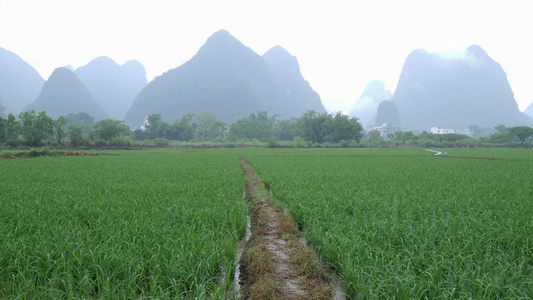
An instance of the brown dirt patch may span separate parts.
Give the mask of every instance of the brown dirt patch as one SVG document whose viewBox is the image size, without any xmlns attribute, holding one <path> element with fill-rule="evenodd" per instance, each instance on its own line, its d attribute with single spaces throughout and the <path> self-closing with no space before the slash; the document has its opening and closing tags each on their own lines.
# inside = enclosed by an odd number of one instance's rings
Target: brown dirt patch
<svg viewBox="0 0 533 300">
<path fill-rule="evenodd" d="M 330 277 L 327 273 L 326 267 L 317 259 L 317 255 L 307 246 L 299 241 L 302 236 L 292 216 L 280 207 L 274 204 L 274 200 L 263 183 L 250 165 L 242 158 L 241 165 L 246 177 L 246 193 L 248 201 L 252 204 L 252 235 L 246 248 L 241 263 L 241 278 L 244 283 L 244 289 L 242 294 L 244 299 L 334 299 L 334 290 L 330 282 Z"/>
</svg>

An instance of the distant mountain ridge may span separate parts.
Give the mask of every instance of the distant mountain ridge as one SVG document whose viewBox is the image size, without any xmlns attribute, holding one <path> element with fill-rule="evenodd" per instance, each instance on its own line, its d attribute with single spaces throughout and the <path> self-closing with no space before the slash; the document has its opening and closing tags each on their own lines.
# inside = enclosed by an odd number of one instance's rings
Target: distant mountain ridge
<svg viewBox="0 0 533 300">
<path fill-rule="evenodd" d="M 12 52 L 0 47 L 0 94 L 2 94 L 2 104 L 5 109 L 5 114 L 12 113 L 15 115 L 23 111 L 24 107 L 35 99 L 39 93 L 41 88 L 44 84 L 44 80 L 35 69 L 16 54 Z"/>
<path fill-rule="evenodd" d="M 38 96 L 35 101 L 26 106 L 24 110 L 46 111 L 47 115 L 51 116 L 55 118 L 73 113 L 85 112 L 92 116 L 97 120 L 108 117 L 106 113 L 93 97 L 86 87 L 79 79 L 74 72 L 67 68 L 62 67 L 54 70 L 47 81 L 44 84 Z"/>
<path fill-rule="evenodd" d="M 138 94 L 147 84 L 146 71 L 143 65 L 136 60 L 132 60 L 120 65 L 110 58 L 103 56 L 94 59 L 86 65 L 76 69 L 75 72 L 78 77 L 84 84 L 101 107 L 106 111 L 110 118 L 119 120 L 123 120 L 127 111 L 131 106 L 134 99 Z"/>
<path fill-rule="evenodd" d="M 383 101 L 391 99 L 391 93 L 389 89 L 386 89 L 384 82 L 380 80 L 371 80 L 366 86 L 364 90 L 360 96 L 352 106 L 349 111 L 348 115 L 357 117 L 362 125 L 364 127 L 371 126 L 375 125 L 376 117 L 379 104 Z"/>
<path fill-rule="evenodd" d="M 224 29 L 212 34 L 199 50 L 188 62 L 157 77 L 140 92 L 126 116 L 126 123 L 131 126 L 139 126 L 147 115 L 158 112 L 165 121 L 174 121 L 189 113 L 197 114 L 204 111 L 209 111 L 215 114 L 220 121 L 231 123 L 258 111 L 267 111 L 270 115 L 279 114 L 281 118 L 298 117 L 307 110 L 313 109 L 322 112 L 326 112 L 319 97 L 301 77 L 297 60 L 280 47 L 267 52 L 264 58 L 244 45 Z M 280 67 L 276 62 L 278 59 L 290 61 L 289 68 Z"/>
<path fill-rule="evenodd" d="M 405 62 L 394 94 L 391 99 L 396 105 L 400 115 L 402 127 L 407 130 L 428 130 L 434 126 L 458 129 L 464 129 L 472 125 L 491 128 L 501 124 L 509 126 L 524 125 L 531 125 L 532 120 L 520 112 L 503 68 L 496 62 L 480 47 L 473 44 L 456 58 L 442 56 L 436 53 L 429 53 L 424 50 L 415 50 L 409 54 Z"/>
</svg>

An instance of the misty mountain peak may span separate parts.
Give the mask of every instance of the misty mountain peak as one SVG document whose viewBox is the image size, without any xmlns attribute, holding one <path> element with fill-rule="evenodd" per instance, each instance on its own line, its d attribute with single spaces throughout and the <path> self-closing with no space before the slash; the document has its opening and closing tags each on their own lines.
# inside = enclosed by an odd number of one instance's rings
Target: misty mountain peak
<svg viewBox="0 0 533 300">
<path fill-rule="evenodd" d="M 121 120 L 124 118 L 126 111 L 131 105 L 135 97 L 147 83 L 145 68 L 139 61 L 133 60 L 120 65 L 112 59 L 106 56 L 102 56 L 94 59 L 84 66 L 78 68 L 75 73 L 87 88 L 95 99 L 111 118 Z"/>
<path fill-rule="evenodd" d="M 480 46 L 472 45 L 464 51 L 448 51 L 429 53 L 425 51 L 415 50 L 407 57 L 394 94 L 391 100 L 396 104 L 405 130 L 427 130 L 432 127 L 437 126 L 459 129 L 467 128 L 471 125 L 476 125 L 484 127 L 493 127 L 499 124 L 510 125 L 527 124 L 525 116 L 518 111 L 518 107 L 504 71 L 501 66 L 488 55 Z"/>
<path fill-rule="evenodd" d="M 369 81 L 361 95 L 360 98 L 365 97 L 371 97 L 375 98 L 376 101 L 380 102 L 384 100 L 389 100 L 391 95 L 390 90 L 386 89 L 385 84 L 384 82 L 380 80 L 375 79 L 370 81 Z"/>
<path fill-rule="evenodd" d="M 133 126 L 140 125 L 144 117 L 152 113 L 159 113 L 164 120 L 173 121 L 188 113 L 197 114 L 206 111 L 212 111 L 219 120 L 229 123 L 248 116 L 259 111 L 266 111 L 271 115 L 279 114 L 281 119 L 299 116 L 307 110 L 326 112 L 317 93 L 312 90 L 299 71 L 297 60 L 291 55 L 280 47 L 272 51 L 266 58 L 259 55 L 239 41 L 226 30 L 220 30 L 211 35 L 193 58 L 182 65 L 157 77 L 140 92 L 126 116 L 126 123 Z M 288 65 L 283 63 L 284 58 L 293 62 Z"/>
<path fill-rule="evenodd" d="M 66 67 L 59 67 L 54 70 L 50 76 L 48 80 L 57 80 L 57 78 L 66 78 L 69 80 L 74 79 L 73 75 L 74 75 L 73 71 L 69 68 L 65 66 Z"/>
<path fill-rule="evenodd" d="M 263 58 L 275 57 L 279 59 L 291 59 L 291 60 L 295 59 L 295 57 L 282 47 L 278 45 L 275 46 L 271 48 L 263 54 Z"/>
<path fill-rule="evenodd" d="M 135 60 L 130 60 L 126 62 L 122 65 L 122 67 L 123 69 L 129 72 L 133 72 L 141 74 L 145 77 L 146 77 L 146 70 L 144 66 L 139 61 Z"/>
<path fill-rule="evenodd" d="M 470 53 L 477 59 L 483 59 L 488 58 L 490 59 L 489 55 L 478 45 L 472 45 L 468 47 L 466 51 L 469 53 Z"/>
<path fill-rule="evenodd" d="M 35 100 L 44 82 L 44 80 L 36 70 L 20 57 L 16 54 L 12 52 L 0 47 L 0 91 L 5 100 L 1 103 L 5 108 L 5 113 L 13 113 L 16 115 L 23 110 L 24 106 Z"/>
<path fill-rule="evenodd" d="M 389 89 L 387 89 L 383 81 L 374 79 L 368 82 L 365 88 L 359 97 L 350 109 L 348 114 L 359 118 L 362 125 L 365 126 L 374 125 L 378 106 L 382 101 L 391 99 L 391 93 Z"/>
<path fill-rule="evenodd" d="M 108 69 L 116 68 L 120 65 L 118 63 L 109 57 L 105 56 L 100 56 L 92 60 L 87 64 L 84 66 L 78 68 L 78 70 L 86 68 L 90 68 L 99 69 L 103 68 Z"/>
<path fill-rule="evenodd" d="M 221 51 L 226 52 L 231 51 L 237 48 L 243 47 L 248 48 L 245 46 L 226 30 L 222 29 L 214 33 L 209 37 L 201 48 L 198 52 L 198 55 L 200 55 L 204 52 Z"/>
<path fill-rule="evenodd" d="M 102 119 L 108 116 L 94 99 L 87 88 L 79 79 L 74 72 L 64 67 L 55 69 L 43 86 L 39 95 L 35 101 L 26 106 L 25 110 L 46 111 L 48 115 L 54 117 L 65 116 L 70 113 L 86 112 L 97 119 Z"/>
</svg>

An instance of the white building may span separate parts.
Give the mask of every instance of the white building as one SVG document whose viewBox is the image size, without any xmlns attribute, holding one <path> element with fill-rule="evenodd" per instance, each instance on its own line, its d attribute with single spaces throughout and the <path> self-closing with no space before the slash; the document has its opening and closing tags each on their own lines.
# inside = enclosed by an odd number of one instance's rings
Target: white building
<svg viewBox="0 0 533 300">
<path fill-rule="evenodd" d="M 387 139 L 389 133 L 393 133 L 397 131 L 401 131 L 401 128 L 389 123 L 385 123 L 381 125 L 383 126 L 368 126 L 367 128 L 367 132 L 369 132 L 375 130 L 379 131 L 382 138 Z"/>
<path fill-rule="evenodd" d="M 454 129 L 450 129 L 438 127 L 431 127 L 431 133 L 436 134 L 451 134 L 455 133 L 455 131 Z"/>
</svg>

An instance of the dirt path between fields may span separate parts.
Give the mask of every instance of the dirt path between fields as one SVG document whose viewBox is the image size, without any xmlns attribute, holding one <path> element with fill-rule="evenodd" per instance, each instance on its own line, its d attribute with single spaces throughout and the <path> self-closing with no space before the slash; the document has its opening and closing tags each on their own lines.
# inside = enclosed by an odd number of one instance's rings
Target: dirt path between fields
<svg viewBox="0 0 533 300">
<path fill-rule="evenodd" d="M 307 245 L 292 216 L 275 203 L 275 200 L 251 166 L 242 158 L 241 165 L 246 177 L 246 191 L 247 199 L 252 205 L 252 235 L 246 247 L 240 263 L 240 279 L 243 289 L 241 294 L 243 299 L 345 299 L 338 280 L 328 266 L 323 263 L 311 248 Z"/>
</svg>

